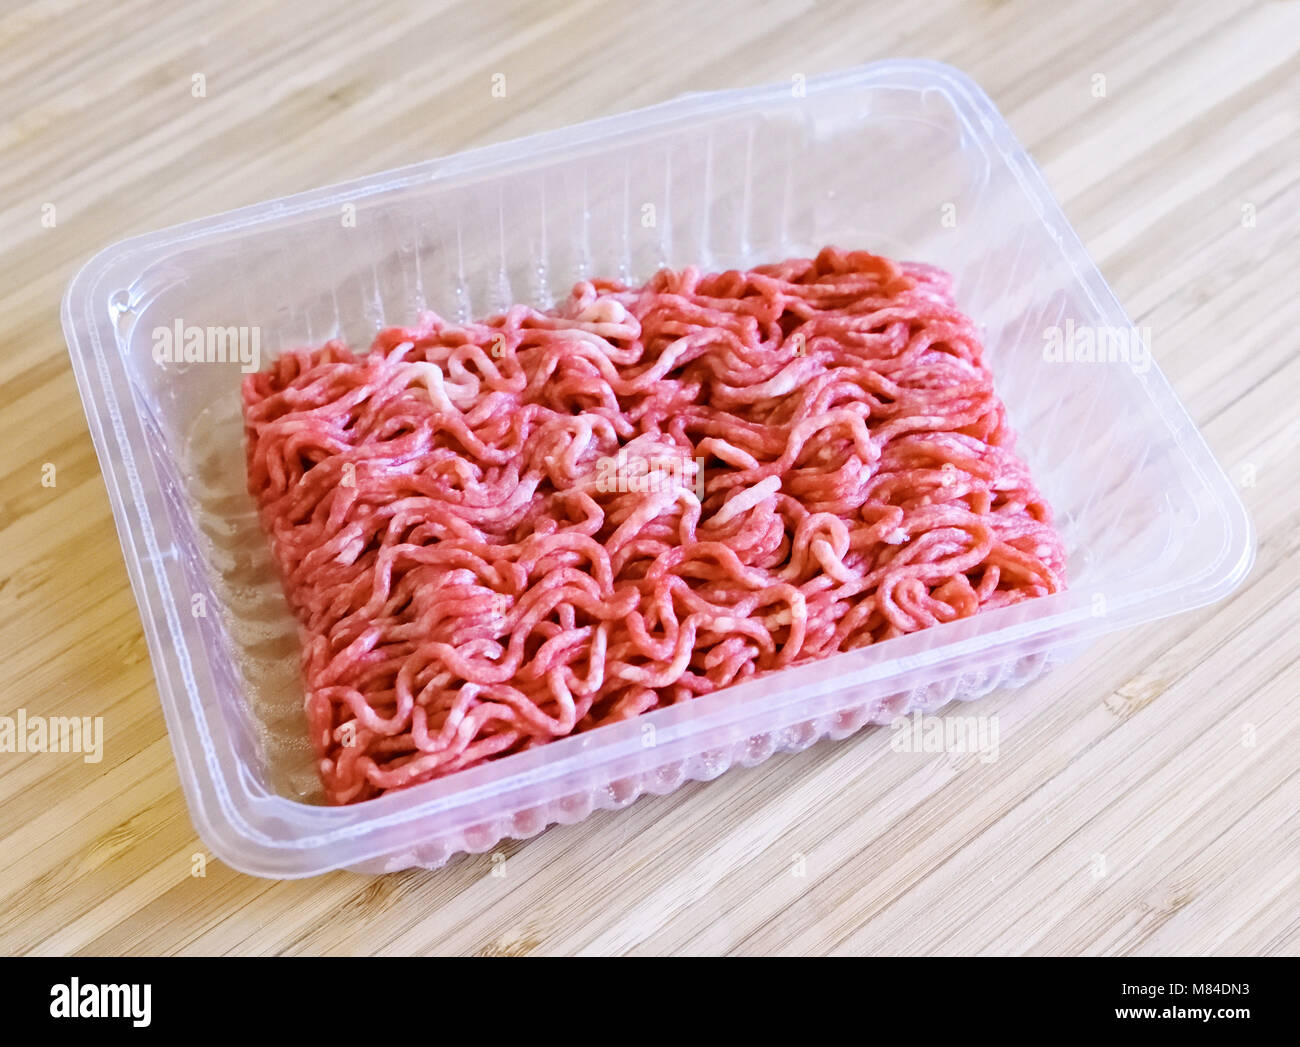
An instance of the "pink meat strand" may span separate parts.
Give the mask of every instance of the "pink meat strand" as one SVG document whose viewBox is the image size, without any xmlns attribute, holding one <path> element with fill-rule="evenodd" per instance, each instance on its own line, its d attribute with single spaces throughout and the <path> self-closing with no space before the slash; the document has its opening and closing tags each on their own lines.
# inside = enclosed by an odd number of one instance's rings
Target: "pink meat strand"
<svg viewBox="0 0 1300 1047">
<path fill-rule="evenodd" d="M 364 800 L 781 669 L 1054 592 L 1064 585 L 1065 552 L 1044 499 L 1018 456 L 973 323 L 954 306 L 949 275 L 933 267 L 828 247 L 815 257 L 720 273 L 662 270 L 640 288 L 605 280 L 580 282 L 561 305 L 545 312 L 521 305 L 479 322 L 455 324 L 426 312 L 415 327 L 386 329 L 360 356 L 339 342 L 287 352 L 243 384 L 248 480 L 302 636 L 307 719 L 327 799 L 339 804 Z"/>
</svg>

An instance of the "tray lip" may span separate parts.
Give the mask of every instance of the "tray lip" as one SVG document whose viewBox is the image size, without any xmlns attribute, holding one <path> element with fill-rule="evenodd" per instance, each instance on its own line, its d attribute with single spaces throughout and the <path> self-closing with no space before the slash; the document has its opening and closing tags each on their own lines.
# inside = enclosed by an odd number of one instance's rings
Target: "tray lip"
<svg viewBox="0 0 1300 1047">
<path fill-rule="evenodd" d="M 139 412 L 125 410 L 103 377 L 101 402 L 91 367 L 105 368 L 103 316 L 95 320 L 96 291 L 114 271 L 147 255 L 157 262 L 167 248 L 380 193 L 462 177 L 491 177 L 494 167 L 517 170 L 548 155 L 588 145 L 600 147 L 605 138 L 788 99 L 788 83 L 683 95 L 659 104 L 434 159 L 255 204 L 117 241 L 93 255 L 73 277 L 63 299 L 60 316 L 147 641 L 182 787 L 201 837 L 221 860 L 241 871 L 271 877 L 310 876 L 365 861 L 385 852 L 383 841 L 356 854 L 330 858 L 329 848 L 470 805 L 487 793 L 499 795 L 567 774 L 592 751 L 604 753 L 606 764 L 626 756 L 627 744 L 616 737 L 577 736 L 517 757 L 504 774 L 499 763 L 437 781 L 346 808 L 316 806 L 276 795 L 246 796 L 239 808 L 227 771 L 214 752 L 207 715 L 167 669 L 164 655 L 178 646 L 159 629 L 171 596 L 149 518 L 142 512 L 139 532 L 131 527 L 130 508 L 142 505 L 130 488 L 140 483 L 126 425 L 140 426 Z M 1255 539 L 1241 500 L 1155 362 L 1141 380 L 1183 455 L 1214 500 L 1224 538 L 1219 557 L 1192 579 L 1174 582 L 1101 619 L 1055 614 L 1023 615 L 1030 620 L 981 630 L 966 642 L 951 643 L 948 625 L 930 631 L 928 647 L 889 675 L 867 669 L 834 675 L 826 686 L 837 690 L 857 680 L 887 679 L 962 663 L 972 645 L 984 655 L 1016 642 L 1021 653 L 1051 644 L 1054 632 L 1073 624 L 1072 642 L 1214 602 L 1239 586 L 1253 562 Z M 987 95 L 964 72 L 926 59 L 888 59 L 807 79 L 808 94 L 892 79 L 945 89 L 962 118 L 1014 175 L 1095 306 L 1109 315 L 1129 319 L 1073 230 L 1039 170 Z M 692 717 L 678 730 L 670 708 L 640 717 L 683 739 L 744 716 L 733 699 Z M 302 830 L 291 838 L 273 839 L 253 824 L 270 818 Z M 765 700 L 764 712 L 774 713 L 794 703 Z M 785 680 L 820 663 L 774 674 Z M 1031 602 L 1042 612 L 1056 597 Z"/>
</svg>

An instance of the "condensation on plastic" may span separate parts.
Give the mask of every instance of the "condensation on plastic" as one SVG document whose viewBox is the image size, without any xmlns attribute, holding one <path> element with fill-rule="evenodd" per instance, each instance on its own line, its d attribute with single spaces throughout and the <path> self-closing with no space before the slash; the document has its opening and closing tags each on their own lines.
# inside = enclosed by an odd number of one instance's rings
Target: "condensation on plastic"
<svg viewBox="0 0 1300 1047">
<path fill-rule="evenodd" d="M 987 97 L 962 73 L 928 61 L 887 61 L 791 85 L 692 95 L 663 105 L 383 173 L 120 242 L 97 255 L 75 276 L 63 303 L 63 325 L 146 634 L 181 779 L 198 832 L 221 861 L 258 876 L 299 878 L 342 867 L 378 872 L 442 862 L 652 794 L 903 715 L 1024 683 L 1101 635 L 1222 598 L 1242 580 L 1254 555 L 1251 528 L 1237 495 L 1157 368 L 1136 361 L 1056 363 L 1043 353 L 1047 330 L 1131 326 L 1029 159 Z M 827 243 L 935 263 L 955 273 L 958 302 L 981 324 L 994 377 L 1035 477 L 1056 509 L 1069 554 L 1070 591 L 838 656 L 348 808 L 323 806 L 304 735 L 295 633 L 245 489 L 236 363 L 157 364 L 151 334 L 159 326 L 258 327 L 264 354 L 337 336 L 364 347 L 382 325 L 409 322 L 426 305 L 456 319 L 486 314 L 520 301 L 547 306 L 583 276 L 647 277 L 659 266 L 743 267 L 815 251 Z"/>
</svg>

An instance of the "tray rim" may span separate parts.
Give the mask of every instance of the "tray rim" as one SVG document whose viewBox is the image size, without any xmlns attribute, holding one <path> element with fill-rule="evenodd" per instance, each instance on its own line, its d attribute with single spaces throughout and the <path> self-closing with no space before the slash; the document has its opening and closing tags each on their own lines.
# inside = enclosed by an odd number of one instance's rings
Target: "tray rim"
<svg viewBox="0 0 1300 1047">
<path fill-rule="evenodd" d="M 218 857 L 241 872 L 286 878 L 313 875 L 372 859 L 390 850 L 392 841 L 379 841 L 371 851 L 331 860 L 322 853 L 332 846 L 468 807 L 478 801 L 572 773 L 597 750 L 608 765 L 628 755 L 632 738 L 612 735 L 627 724 L 561 740 L 502 761 L 348 807 L 319 806 L 273 794 L 239 796 L 238 770 L 220 760 L 212 729 L 183 667 L 194 652 L 176 651 L 181 634 L 154 524 L 144 506 L 153 463 L 137 461 L 129 430 L 140 431 L 140 416 L 115 393 L 106 347 L 114 344 L 108 316 L 97 314 L 102 289 L 118 272 L 163 259 L 168 248 L 375 195 L 431 183 L 490 178 L 495 168 L 516 171 L 532 161 L 602 142 L 613 134 L 658 129 L 671 122 L 763 105 L 790 96 L 788 83 L 684 95 L 664 103 L 420 162 L 248 206 L 117 241 L 92 256 L 72 278 L 62 302 L 62 325 L 146 637 L 181 783 L 200 835 Z M 1055 596 L 958 622 L 895 640 L 892 661 L 906 664 L 890 676 L 867 667 L 825 678 L 825 666 L 860 653 L 851 652 L 728 689 L 699 702 L 729 696 L 709 709 L 667 708 L 627 723 L 653 722 L 666 740 L 656 750 L 746 718 L 761 697 L 769 715 L 810 697 L 807 687 L 784 703 L 770 699 L 775 679 L 792 691 L 796 675 L 823 670 L 823 693 L 882 680 L 935 679 L 981 655 L 982 664 L 1015 643 L 1017 657 L 1050 647 L 1055 633 L 1072 625 L 1071 643 L 1214 602 L 1231 592 L 1251 569 L 1255 545 L 1253 529 L 1238 494 L 1155 362 L 1140 379 L 1188 463 L 1214 496 L 1224 537 L 1219 557 L 1190 580 L 1176 581 L 1100 618 L 1079 611 L 1051 614 Z M 986 94 L 966 75 L 946 64 L 920 59 L 889 59 L 806 79 L 807 94 L 879 81 L 906 80 L 944 88 L 992 158 L 1006 165 L 1038 211 L 1077 279 L 1100 311 L 1127 324 L 1128 317 L 1061 210 L 1041 173 Z M 274 839 L 260 825 L 293 823 L 304 831 L 288 839 Z M 169 671 L 169 654 L 181 656 L 183 681 Z M 907 640 L 921 651 L 903 654 Z"/>
</svg>

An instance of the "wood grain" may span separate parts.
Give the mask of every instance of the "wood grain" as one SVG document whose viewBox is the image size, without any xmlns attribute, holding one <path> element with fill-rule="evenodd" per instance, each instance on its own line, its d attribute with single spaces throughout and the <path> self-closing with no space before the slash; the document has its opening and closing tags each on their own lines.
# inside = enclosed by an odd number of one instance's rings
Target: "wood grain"
<svg viewBox="0 0 1300 1047">
<path fill-rule="evenodd" d="M 5 659 L 0 714 L 104 716 L 105 757 L 94 766 L 73 755 L 0 754 L 0 951 L 7 953 L 1295 953 L 1300 945 L 1300 611 L 1298 273 L 1300 234 L 1300 3 L 1032 3 L 567 3 L 507 7 L 484 0 L 412 5 L 34 1 L 0 5 L 0 447 L 0 647 Z M 1258 566 L 1223 604 L 1108 638 L 1072 665 L 1021 691 L 990 696 L 979 711 L 1001 717 L 1000 759 L 892 753 L 881 730 L 818 747 L 505 847 L 504 876 L 492 876 L 490 856 L 460 857 L 442 871 L 276 883 L 249 878 L 208 860 L 205 877 L 192 876 L 199 843 L 180 793 L 142 634 L 58 323 L 59 300 L 76 267 L 98 248 L 127 235 L 400 164 L 706 89 L 776 81 L 899 54 L 956 63 L 982 83 L 1041 165 L 1068 214 L 1224 465 L 1238 481 L 1259 535 Z M 507 98 L 491 97 L 494 72 L 507 74 Z"/>
</svg>

